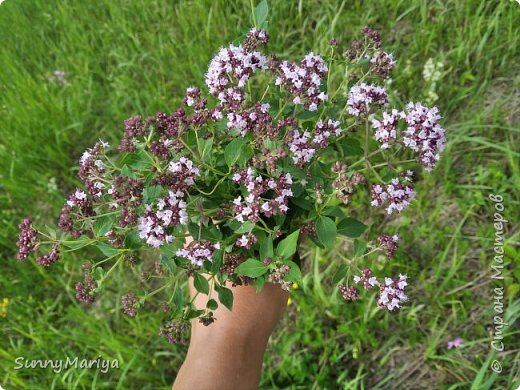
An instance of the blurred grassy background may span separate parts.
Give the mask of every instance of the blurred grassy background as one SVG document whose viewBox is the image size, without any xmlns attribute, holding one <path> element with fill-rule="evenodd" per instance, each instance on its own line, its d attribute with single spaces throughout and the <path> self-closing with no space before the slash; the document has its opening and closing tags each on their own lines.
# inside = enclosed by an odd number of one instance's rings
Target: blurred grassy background
<svg viewBox="0 0 520 390">
<path fill-rule="evenodd" d="M 512 324 L 520 314 L 519 194 L 520 182 L 519 85 L 520 5 L 513 1 L 292 0 L 269 1 L 270 50 L 297 59 L 311 49 L 325 54 L 330 38 L 336 37 L 344 48 L 365 24 L 380 30 L 387 48 L 399 59 L 392 81 L 397 100 L 427 100 L 436 104 L 444 115 L 450 143 L 438 168 L 417 188 L 418 200 L 405 213 L 387 222 L 403 236 L 400 250 L 386 270 L 410 275 L 410 302 L 398 315 L 380 312 L 373 300 L 347 305 L 326 285 L 340 263 L 344 248 L 341 241 L 332 253 L 310 253 L 310 271 L 320 267 L 323 274 L 311 272 L 293 293 L 286 317 L 270 341 L 260 388 L 326 389 L 513 389 L 519 385 L 520 348 L 517 327 L 508 327 L 504 343 L 507 351 L 495 357 L 490 346 L 493 311 L 493 287 L 505 286 L 505 317 Z M 162 315 L 144 313 L 131 321 L 120 314 L 119 297 L 135 283 L 127 272 L 120 271 L 101 301 L 86 312 L 74 299 L 73 285 L 80 277 L 78 270 L 83 259 L 69 256 L 48 271 L 15 261 L 16 226 L 24 215 L 33 215 L 38 224 L 54 223 L 67 193 L 77 182 L 73 167 L 82 151 L 100 137 L 116 143 L 122 133 L 122 121 L 131 115 L 173 111 L 188 85 L 201 85 L 208 62 L 218 49 L 250 28 L 250 5 L 248 1 L 99 0 L 94 2 L 8 0 L 0 6 L 0 298 L 10 299 L 5 317 L 0 316 L 0 384 L 7 389 L 76 388 L 143 389 L 169 388 L 185 352 L 185 347 L 172 346 L 156 336 Z M 120 369 L 103 374 L 96 370 L 70 369 L 57 375 L 49 369 L 13 370 L 15 358 L 58 359 L 67 357 L 119 359 Z M 495 282 L 490 278 L 494 232 L 489 192 L 503 195 L 508 221 L 504 281 Z M 439 80 L 424 79 L 423 70 L 426 64 L 437 64 Z M 447 351 L 446 342 L 456 337 L 464 338 L 464 347 Z M 55 70 L 66 71 L 67 85 L 49 79 Z M 503 372 L 495 375 L 488 366 L 494 357 L 503 363 Z"/>
</svg>

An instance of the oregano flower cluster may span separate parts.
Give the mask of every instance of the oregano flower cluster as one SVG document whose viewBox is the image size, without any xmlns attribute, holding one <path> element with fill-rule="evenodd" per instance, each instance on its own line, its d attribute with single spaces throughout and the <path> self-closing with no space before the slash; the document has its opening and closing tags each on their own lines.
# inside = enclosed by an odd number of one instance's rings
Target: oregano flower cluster
<svg viewBox="0 0 520 390">
<path fill-rule="evenodd" d="M 339 43 L 334 39 L 327 54 L 306 53 L 301 59 L 283 59 L 268 51 L 268 32 L 254 28 L 246 36 L 243 43 L 221 48 L 210 62 L 205 78 L 205 88 L 190 85 L 170 114 L 160 112 L 148 117 L 132 116 L 123 122 L 124 133 L 117 149 L 100 140 L 79 157 L 78 185 L 65 200 L 58 222 L 59 229 L 37 230 L 28 217 L 20 225 L 18 260 L 25 260 L 32 252 L 45 251 L 35 261 L 48 268 L 66 251 L 96 249 L 100 258 L 82 264 L 83 278 L 76 283 L 76 298 L 88 307 L 101 298 L 102 288 L 117 267 L 134 267 L 144 288 L 138 292 L 126 292 L 121 298 L 122 311 L 133 318 L 146 308 L 154 309 L 152 297 L 163 299 L 157 312 L 166 317 L 159 333 L 171 342 L 183 342 L 188 320 L 198 318 L 205 326 L 213 323 L 218 305 L 232 309 L 234 285 L 253 285 L 259 292 L 267 282 L 289 289 L 293 282 L 301 282 L 302 245 L 314 245 L 328 251 L 327 260 L 338 264 L 333 280 L 339 294 L 349 302 L 375 292 L 377 306 L 392 311 L 406 303 L 407 275 L 392 276 L 374 263 L 398 255 L 398 237 L 387 216 L 403 212 L 416 197 L 415 182 L 422 167 L 428 172 L 435 167 L 446 142 L 439 111 L 414 101 L 400 108 L 385 83 L 396 63 L 393 54 L 383 51 L 381 36 L 369 27 L 362 30 L 363 37 L 341 52 Z M 207 304 L 202 308 L 183 298 L 182 288 L 185 277 L 192 277 L 197 293 L 207 295 Z M 337 237 L 353 242 L 348 265 L 335 252 Z M 150 269 L 155 269 L 153 284 Z"/>
</svg>

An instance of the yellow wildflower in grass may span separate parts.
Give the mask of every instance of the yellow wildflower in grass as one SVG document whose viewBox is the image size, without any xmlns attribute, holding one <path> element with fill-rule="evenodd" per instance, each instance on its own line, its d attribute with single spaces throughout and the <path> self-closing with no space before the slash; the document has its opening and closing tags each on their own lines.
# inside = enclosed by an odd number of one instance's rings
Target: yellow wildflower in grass
<svg viewBox="0 0 520 390">
<path fill-rule="evenodd" d="M 6 317 L 7 315 L 7 310 L 9 303 L 9 299 L 7 298 L 3 298 L 2 302 L 0 304 L 0 317 Z"/>
<path fill-rule="evenodd" d="M 291 286 L 291 289 L 294 290 L 298 289 L 298 285 L 295 281 Z M 293 302 L 292 298 L 289 297 L 287 303 L 288 306 L 292 304 L 293 304 Z"/>
</svg>

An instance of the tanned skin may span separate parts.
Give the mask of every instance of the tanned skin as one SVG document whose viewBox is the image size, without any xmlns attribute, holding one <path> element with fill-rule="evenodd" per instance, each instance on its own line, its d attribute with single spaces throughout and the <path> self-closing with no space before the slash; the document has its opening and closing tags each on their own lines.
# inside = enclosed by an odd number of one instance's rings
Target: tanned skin
<svg viewBox="0 0 520 390">
<path fill-rule="evenodd" d="M 219 390 L 258 389 L 262 367 L 263 357 L 270 335 L 286 309 L 288 297 L 288 292 L 283 290 L 279 284 L 266 283 L 262 291 L 257 294 L 254 286 L 241 286 L 231 287 L 234 295 L 233 311 L 221 305 L 214 312 L 215 322 L 206 327 L 196 319 L 192 321 L 192 332 L 188 352 L 184 362 L 180 369 L 173 385 L 173 390 Z M 197 308 L 204 308 L 208 297 L 200 293 L 195 299 L 194 303 Z M 191 277 L 189 285 L 192 298 L 196 293 Z"/>
</svg>

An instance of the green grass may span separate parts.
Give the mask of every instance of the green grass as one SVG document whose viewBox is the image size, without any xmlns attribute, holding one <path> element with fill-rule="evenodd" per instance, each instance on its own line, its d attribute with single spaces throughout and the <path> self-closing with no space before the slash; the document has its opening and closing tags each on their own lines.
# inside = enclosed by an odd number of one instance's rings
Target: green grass
<svg viewBox="0 0 520 390">
<path fill-rule="evenodd" d="M 511 324 L 520 316 L 520 232 L 518 228 L 520 175 L 519 85 L 520 5 L 513 1 L 416 1 L 384 0 L 352 1 L 326 0 L 284 1 L 270 1 L 269 31 L 271 51 L 297 59 L 310 50 L 324 53 L 333 35 L 344 46 L 367 24 L 380 30 L 387 47 L 399 60 L 392 83 L 398 101 L 426 99 L 431 88 L 421 73 L 428 59 L 444 64 L 441 80 L 435 84 L 436 104 L 444 115 L 450 141 L 440 165 L 417 187 L 418 199 L 405 213 L 386 222 L 389 229 L 399 230 L 403 245 L 385 271 L 410 275 L 410 302 L 398 315 L 380 312 L 370 297 L 349 306 L 333 292 L 330 279 L 340 264 L 346 243 L 341 242 L 329 253 L 308 253 L 305 266 L 309 271 L 267 349 L 261 388 L 428 389 L 514 389 L 520 384 L 518 328 L 509 327 L 504 341 L 506 352 L 493 356 L 489 328 L 493 321 L 493 287 L 505 286 L 505 316 Z M 172 346 L 156 336 L 163 314 L 142 313 L 135 321 L 122 316 L 118 297 L 137 283 L 127 270 L 118 272 L 101 301 L 87 311 L 75 302 L 72 286 L 79 278 L 80 258 L 68 256 L 49 271 L 14 260 L 17 224 L 24 215 L 33 215 L 39 224 L 54 223 L 65 196 L 77 182 L 73 167 L 81 152 L 101 137 L 116 143 L 122 133 L 122 120 L 134 114 L 150 115 L 158 111 L 172 112 L 188 85 L 201 85 L 207 64 L 219 47 L 233 41 L 251 26 L 249 1 L 78 1 L 8 0 L 0 6 L 0 224 L 0 301 L 5 296 L 11 301 L 6 318 L 0 317 L 0 384 L 7 389 L 72 388 L 169 388 L 184 356 L 185 347 Z M 120 369 L 103 374 L 96 370 L 74 369 L 56 375 L 50 369 L 14 370 L 14 359 L 20 355 L 36 359 L 59 359 L 69 355 L 95 359 L 100 355 L 108 359 L 119 359 Z M 490 278 L 494 235 L 492 203 L 487 199 L 489 193 L 503 194 L 508 219 L 504 281 L 494 281 Z M 66 71 L 70 83 L 64 87 L 46 80 L 57 68 Z M 447 351 L 446 342 L 455 337 L 464 338 L 464 347 Z M 505 366 L 502 374 L 494 374 L 488 366 L 495 357 Z"/>
</svg>

